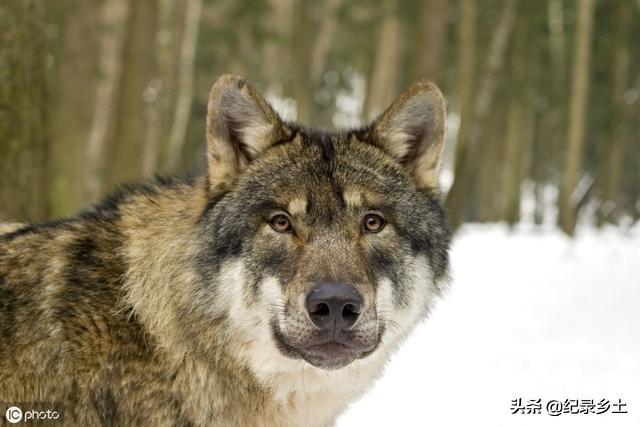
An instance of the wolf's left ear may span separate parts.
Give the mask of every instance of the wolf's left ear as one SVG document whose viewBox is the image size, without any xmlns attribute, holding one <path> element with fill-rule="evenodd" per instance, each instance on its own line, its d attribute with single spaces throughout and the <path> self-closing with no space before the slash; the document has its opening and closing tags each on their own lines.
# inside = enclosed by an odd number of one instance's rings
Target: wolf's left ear
<svg viewBox="0 0 640 427">
<path fill-rule="evenodd" d="M 214 83 L 209 96 L 207 118 L 207 155 L 210 190 L 214 192 L 224 191 L 234 182 L 243 169 L 265 149 L 285 137 L 285 127 L 277 114 L 263 97 L 245 80 L 237 75 L 227 74 L 222 76 Z"/>
<path fill-rule="evenodd" d="M 438 194 L 438 173 L 441 156 L 444 148 L 446 111 L 444 98 L 436 85 L 426 80 L 422 80 L 415 83 L 388 108 L 373 124 L 373 135 L 377 144 L 408 168 L 415 181 L 418 188 L 432 194 Z"/>
</svg>

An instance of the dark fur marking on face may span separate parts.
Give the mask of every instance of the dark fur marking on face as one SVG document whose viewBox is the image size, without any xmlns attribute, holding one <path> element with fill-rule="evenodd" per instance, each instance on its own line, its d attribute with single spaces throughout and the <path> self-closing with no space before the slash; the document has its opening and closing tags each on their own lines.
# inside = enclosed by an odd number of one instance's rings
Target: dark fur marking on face
<svg viewBox="0 0 640 427">
<path fill-rule="evenodd" d="M 286 210 L 281 204 L 271 198 L 251 200 L 248 204 L 246 200 L 239 200 L 233 199 L 232 194 L 227 194 L 202 215 L 200 222 L 202 235 L 206 237 L 212 252 L 202 255 L 200 262 L 203 267 L 207 265 L 214 265 L 222 260 L 229 259 L 239 256 L 243 250 L 247 236 L 256 231 L 260 226 L 268 220 L 266 213 L 276 210 Z M 249 189 L 250 194 L 260 193 L 259 189 Z M 241 212 L 241 214 L 234 214 L 230 212 Z"/>
<path fill-rule="evenodd" d="M 289 127 L 290 131 L 289 135 L 285 135 L 280 139 L 272 143 L 269 148 L 271 148 L 279 146 L 290 143 L 290 142 L 294 141 L 299 134 L 300 132 L 299 130 L 290 126 Z"/>
<path fill-rule="evenodd" d="M 226 196 L 227 192 L 220 192 L 208 198 L 207 202 L 203 211 L 198 219 L 198 222 L 201 226 L 203 222 L 207 220 L 208 214 L 214 209 L 221 199 L 222 199 Z"/>
<path fill-rule="evenodd" d="M 275 275 L 289 256 L 288 250 L 284 247 L 276 247 L 264 254 L 264 255 L 261 259 L 261 264 L 264 269 L 266 274 Z"/>
<path fill-rule="evenodd" d="M 376 281 L 386 277 L 394 284 L 399 283 L 400 276 L 396 268 L 396 262 L 393 258 L 393 255 L 383 247 L 374 247 L 368 257 L 371 266 L 371 270 L 373 271 Z"/>
<path fill-rule="evenodd" d="M 244 242 L 246 235 L 242 232 L 248 229 L 248 224 L 242 218 L 232 217 L 225 217 L 216 215 L 220 222 L 215 234 L 215 239 L 212 243 L 214 244 L 216 258 L 218 261 L 235 257 L 240 255 L 243 247 Z M 237 220 L 237 223 L 233 223 Z"/>
<path fill-rule="evenodd" d="M 295 359 L 301 359 L 302 357 L 299 350 L 292 346 L 287 343 L 284 336 L 277 325 L 275 318 L 271 323 L 271 329 L 273 336 L 274 341 L 279 351 L 284 355 L 290 358 Z"/>
<path fill-rule="evenodd" d="M 445 275 L 448 269 L 449 259 L 448 251 L 450 246 L 451 236 L 448 228 L 444 210 L 438 202 L 431 198 L 425 196 L 424 208 L 423 209 L 424 215 L 420 215 L 416 218 L 423 222 L 412 221 L 421 232 L 412 234 L 408 230 L 406 236 L 411 241 L 412 249 L 415 253 L 427 253 L 435 277 L 440 278 Z"/>
</svg>

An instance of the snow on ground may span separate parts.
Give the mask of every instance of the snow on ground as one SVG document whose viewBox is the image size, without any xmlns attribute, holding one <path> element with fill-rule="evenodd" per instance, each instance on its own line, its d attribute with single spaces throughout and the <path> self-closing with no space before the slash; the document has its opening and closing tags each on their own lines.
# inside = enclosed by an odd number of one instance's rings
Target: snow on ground
<svg viewBox="0 0 640 427">
<path fill-rule="evenodd" d="M 573 242 L 556 231 L 517 230 L 512 232 L 503 226 L 470 225 L 462 229 L 455 241 L 452 253 L 453 281 L 450 291 L 437 305 L 429 320 L 419 326 L 391 361 L 383 378 L 337 422 L 340 426 L 640 426 L 640 226 L 627 233 L 614 229 L 600 231 L 584 230 Z M 627 402 L 628 414 L 564 414 L 554 417 L 547 414 L 543 406 L 541 415 L 511 415 L 511 401 L 516 398 L 541 400 L 589 399 Z"/>
</svg>

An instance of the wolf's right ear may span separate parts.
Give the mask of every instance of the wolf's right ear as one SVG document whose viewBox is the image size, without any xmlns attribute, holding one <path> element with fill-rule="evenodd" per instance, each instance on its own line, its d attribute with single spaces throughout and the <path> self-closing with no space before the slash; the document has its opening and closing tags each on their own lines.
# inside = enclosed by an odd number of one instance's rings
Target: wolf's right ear
<svg viewBox="0 0 640 427">
<path fill-rule="evenodd" d="M 207 156 L 210 191 L 216 193 L 226 190 L 236 179 L 243 169 L 265 149 L 276 142 L 286 137 L 286 129 L 277 114 L 263 97 L 245 80 L 237 75 L 227 74 L 222 76 L 214 83 L 209 96 L 207 118 Z"/>
</svg>

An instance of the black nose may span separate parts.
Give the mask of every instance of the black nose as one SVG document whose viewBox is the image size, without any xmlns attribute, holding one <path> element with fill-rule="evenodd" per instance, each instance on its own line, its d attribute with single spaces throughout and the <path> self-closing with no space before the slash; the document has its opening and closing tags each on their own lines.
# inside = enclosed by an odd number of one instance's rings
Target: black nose
<svg viewBox="0 0 640 427">
<path fill-rule="evenodd" d="M 323 331 L 334 333 L 346 330 L 352 327 L 361 313 L 363 308 L 363 299 L 353 286 L 341 283 L 325 283 L 316 284 L 308 294 L 306 304 L 309 315 L 314 325 Z"/>
</svg>

